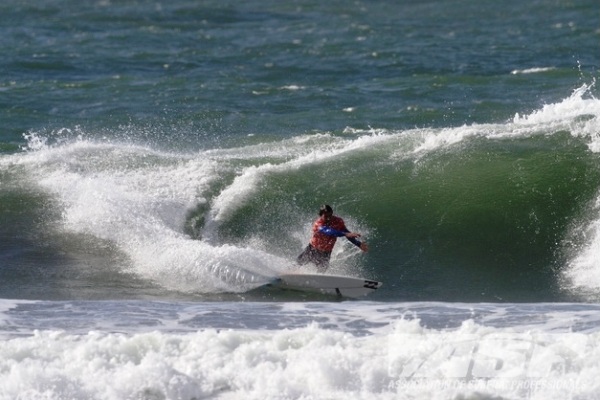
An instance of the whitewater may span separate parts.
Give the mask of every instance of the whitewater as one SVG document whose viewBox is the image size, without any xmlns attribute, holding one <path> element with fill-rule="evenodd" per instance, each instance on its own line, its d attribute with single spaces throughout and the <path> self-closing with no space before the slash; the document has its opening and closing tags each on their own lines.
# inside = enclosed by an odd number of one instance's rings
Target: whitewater
<svg viewBox="0 0 600 400">
<path fill-rule="evenodd" d="M 599 389 L 596 377 L 599 369 L 600 336 L 597 305 L 547 304 L 528 305 L 347 302 L 337 303 L 257 303 L 87 302 L 24 302 L 3 300 L 0 352 L 0 398 L 96 399 L 190 399 L 211 398 L 220 399 L 363 398 L 392 399 L 431 398 L 520 398 L 543 399 L 590 398 Z M 252 319 L 242 318 L 241 314 L 252 314 Z"/>
</svg>

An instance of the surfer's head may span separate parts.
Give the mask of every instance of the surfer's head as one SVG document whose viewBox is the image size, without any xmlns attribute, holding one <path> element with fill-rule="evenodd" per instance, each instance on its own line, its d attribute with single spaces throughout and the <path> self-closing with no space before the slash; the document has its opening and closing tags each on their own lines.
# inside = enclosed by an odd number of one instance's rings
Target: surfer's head
<svg viewBox="0 0 600 400">
<path fill-rule="evenodd" d="M 325 204 L 321 206 L 319 212 L 319 216 L 324 216 L 322 215 L 331 216 L 333 213 L 333 211 L 330 205 Z"/>
</svg>

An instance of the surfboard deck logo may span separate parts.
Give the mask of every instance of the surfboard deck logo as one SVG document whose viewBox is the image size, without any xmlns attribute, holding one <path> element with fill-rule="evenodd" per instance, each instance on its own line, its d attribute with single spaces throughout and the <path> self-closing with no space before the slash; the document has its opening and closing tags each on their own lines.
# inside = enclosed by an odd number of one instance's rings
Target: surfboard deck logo
<svg viewBox="0 0 600 400">
<path fill-rule="evenodd" d="M 366 288 L 375 290 L 381 287 L 382 283 L 377 281 L 368 280 L 364 280 L 364 287 Z"/>
</svg>

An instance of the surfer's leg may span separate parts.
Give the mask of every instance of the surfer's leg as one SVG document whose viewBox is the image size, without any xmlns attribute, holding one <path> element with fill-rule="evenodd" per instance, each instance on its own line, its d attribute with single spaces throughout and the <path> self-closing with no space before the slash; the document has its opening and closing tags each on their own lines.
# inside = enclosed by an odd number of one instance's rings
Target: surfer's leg
<svg viewBox="0 0 600 400">
<path fill-rule="evenodd" d="M 331 254 L 330 252 L 323 252 L 315 250 L 314 255 L 313 263 L 315 264 L 318 272 L 320 273 L 324 273 L 329 267 L 329 262 Z"/>
<path fill-rule="evenodd" d="M 317 267 L 318 272 L 323 273 L 328 269 L 331 252 L 323 252 L 316 249 L 309 244 L 302 253 L 298 256 L 296 261 L 300 265 L 304 265 L 308 263 L 312 263 Z"/>
<path fill-rule="evenodd" d="M 313 261 L 312 251 L 313 249 L 311 245 L 308 245 L 305 249 L 297 258 L 297 264 L 302 265 L 304 265 L 308 263 Z"/>
</svg>

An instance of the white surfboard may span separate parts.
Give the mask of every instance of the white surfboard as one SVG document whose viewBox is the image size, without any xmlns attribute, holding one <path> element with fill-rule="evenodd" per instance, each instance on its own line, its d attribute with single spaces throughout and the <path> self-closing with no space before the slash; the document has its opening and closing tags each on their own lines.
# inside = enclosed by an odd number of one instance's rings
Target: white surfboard
<svg viewBox="0 0 600 400">
<path fill-rule="evenodd" d="M 336 275 L 316 274 L 294 273 L 287 273 L 279 276 L 271 285 L 287 289 L 309 291 L 340 296 L 342 297 L 355 298 L 364 296 L 373 292 L 382 286 L 382 282 L 362 278 L 358 278 Z"/>
</svg>

